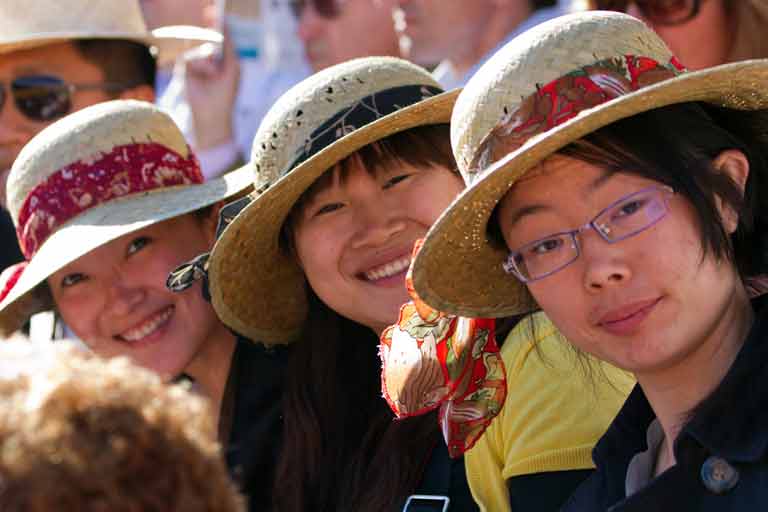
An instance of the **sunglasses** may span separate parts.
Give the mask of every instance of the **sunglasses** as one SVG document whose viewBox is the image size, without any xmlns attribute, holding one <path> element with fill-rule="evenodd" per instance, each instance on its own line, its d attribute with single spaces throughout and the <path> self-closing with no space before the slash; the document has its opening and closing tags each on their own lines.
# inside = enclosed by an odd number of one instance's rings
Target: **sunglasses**
<svg viewBox="0 0 768 512">
<path fill-rule="evenodd" d="M 311 4 L 315 11 L 321 16 L 325 18 L 330 18 L 338 16 L 341 2 L 338 0 L 290 0 L 289 4 L 296 19 L 299 19 L 307 6 Z"/>
<path fill-rule="evenodd" d="M 79 90 L 102 90 L 110 92 L 120 92 L 130 88 L 134 85 L 112 83 L 82 84 L 70 84 L 55 76 L 41 75 L 31 75 L 14 78 L 7 87 L 5 82 L 0 82 L 0 111 L 3 107 L 9 90 L 17 109 L 28 119 L 39 122 L 48 122 L 64 116 L 70 112 L 72 107 L 72 94 Z"/>
<path fill-rule="evenodd" d="M 594 0 L 593 3 L 596 9 L 626 12 L 630 4 L 634 4 L 639 10 L 643 17 L 653 24 L 658 25 L 677 25 L 689 21 L 698 15 L 700 8 L 701 0 Z"/>
</svg>

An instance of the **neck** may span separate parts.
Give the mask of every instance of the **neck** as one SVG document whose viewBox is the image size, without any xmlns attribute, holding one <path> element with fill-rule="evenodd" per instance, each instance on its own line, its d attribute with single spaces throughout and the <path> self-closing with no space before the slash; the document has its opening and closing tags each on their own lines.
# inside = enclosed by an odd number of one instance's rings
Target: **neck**
<svg viewBox="0 0 768 512">
<path fill-rule="evenodd" d="M 220 411 L 235 345 L 235 336 L 221 323 L 213 335 L 209 338 L 186 369 L 186 373 L 195 380 L 196 386 L 201 394 L 210 400 L 214 421 L 218 425 Z"/>
<path fill-rule="evenodd" d="M 497 47 L 512 31 L 529 17 L 533 11 L 528 0 L 507 2 L 504 7 L 499 8 L 489 16 L 485 25 L 482 29 L 474 32 L 475 37 L 466 44 L 460 45 L 456 52 L 448 60 L 457 75 L 464 76 L 486 55 Z"/>
<path fill-rule="evenodd" d="M 719 323 L 708 336 L 695 350 L 673 366 L 660 371 L 636 374 L 637 380 L 647 398 L 663 429 L 665 438 L 659 458 L 657 474 L 676 463 L 673 449 L 675 440 L 697 406 L 709 396 L 722 381 L 743 345 L 753 321 L 753 312 L 744 287 L 739 287 Z"/>
</svg>

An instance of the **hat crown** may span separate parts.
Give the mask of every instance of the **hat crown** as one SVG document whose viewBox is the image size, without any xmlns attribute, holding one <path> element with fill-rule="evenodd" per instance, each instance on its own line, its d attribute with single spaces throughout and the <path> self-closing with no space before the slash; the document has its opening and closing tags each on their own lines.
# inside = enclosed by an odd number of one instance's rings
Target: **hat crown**
<svg viewBox="0 0 768 512">
<path fill-rule="evenodd" d="M 120 146 L 143 143 L 160 144 L 186 158 L 190 153 L 184 136 L 169 116 L 150 103 L 134 100 L 114 100 L 87 107 L 53 123 L 34 136 L 17 157 L 8 176 L 7 187 L 7 204 L 15 225 L 18 226 L 20 211 L 30 193 L 50 177 L 68 166 L 80 162 L 91 162 Z"/>
<path fill-rule="evenodd" d="M 451 119 L 451 142 L 459 169 L 466 182 L 470 183 L 476 178 L 477 170 L 471 168 L 483 141 L 499 124 L 507 114 L 518 110 L 525 99 L 535 93 L 540 86 L 596 63 L 627 56 L 646 57 L 663 64 L 669 63 L 673 55 L 666 45 L 649 27 L 639 20 L 623 13 L 590 11 L 566 15 L 545 22 L 525 32 L 508 43 L 483 65 L 467 84 L 457 100 Z"/>
<path fill-rule="evenodd" d="M 45 37 L 55 38 L 60 37 L 68 38 L 77 35 L 86 36 L 90 34 L 101 37 L 111 34 L 141 38 L 149 35 L 138 0 L 120 0 L 116 1 L 94 0 L 67 0 L 61 1 L 39 0 L 3 0 L 0 4 L 0 45 L 6 42 L 16 43 L 20 41 Z"/>
<path fill-rule="evenodd" d="M 343 112 L 363 102 L 375 117 L 389 112 L 379 112 L 374 95 L 401 87 L 432 88 L 432 92 L 424 90 L 419 93 L 428 96 L 435 93 L 440 86 L 425 69 L 398 58 L 390 57 L 370 57 L 351 60 L 325 69 L 304 80 L 285 93 L 272 107 L 263 120 L 254 138 L 251 161 L 255 174 L 254 184 L 257 191 L 263 190 L 291 171 L 308 151 L 316 152 L 322 150 L 324 144 L 316 142 L 318 137 L 330 133 L 337 139 L 358 127 L 348 121 Z"/>
</svg>

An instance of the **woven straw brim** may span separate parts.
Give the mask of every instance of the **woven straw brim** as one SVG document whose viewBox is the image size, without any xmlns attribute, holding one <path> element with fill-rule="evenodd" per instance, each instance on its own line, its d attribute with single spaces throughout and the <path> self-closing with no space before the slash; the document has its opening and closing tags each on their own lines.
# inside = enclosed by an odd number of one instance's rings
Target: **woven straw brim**
<svg viewBox="0 0 768 512">
<path fill-rule="evenodd" d="M 198 185 L 169 187 L 159 190 L 127 196 L 90 209 L 74 218 L 57 230 L 46 240 L 32 259 L 17 283 L 0 306 L 0 335 L 4 336 L 18 329 L 33 314 L 52 306 L 46 287 L 40 285 L 52 274 L 91 251 L 115 239 L 159 222 L 192 212 L 231 197 L 247 189 L 252 183 L 252 174 L 249 169 L 240 169 L 221 178 Z"/>
<path fill-rule="evenodd" d="M 293 258 L 282 251 L 279 245 L 280 232 L 289 213 L 302 194 L 322 175 L 340 161 L 365 146 L 393 134 L 415 127 L 449 122 L 452 108 L 459 90 L 438 95 L 397 111 L 356 130 L 334 142 L 298 166 L 280 179 L 237 215 L 216 243 L 209 262 L 210 290 L 214 307 L 222 321 L 236 331 L 253 340 L 269 345 L 290 343 L 298 337 L 306 316 L 307 304 L 304 274 Z"/>
<path fill-rule="evenodd" d="M 21 40 L 0 40 L 0 55 L 9 52 L 40 47 L 51 44 L 74 40 L 93 39 L 111 39 L 132 41 L 157 48 L 158 58 L 166 62 L 174 60 L 184 51 L 194 45 L 208 42 L 220 44 L 223 40 L 222 35 L 217 31 L 200 27 L 180 25 L 158 28 L 145 35 L 135 33 L 113 32 L 90 32 L 76 31 L 68 33 L 57 32 L 53 33 L 42 33 L 30 35 Z"/>
<path fill-rule="evenodd" d="M 517 180 L 544 159 L 570 143 L 618 120 L 657 108 L 678 103 L 700 101 L 741 110 L 768 109 L 768 60 L 735 63 L 690 73 L 656 84 L 585 111 L 563 124 L 531 139 L 518 149 L 492 165 L 451 204 L 429 231 L 422 249 L 413 263 L 414 286 L 421 299 L 434 308 L 452 314 L 471 317 L 501 317 L 528 312 L 534 303 L 525 286 L 513 276 L 503 272 L 502 264 L 509 251 L 489 241 L 487 234 L 488 221 L 497 204 Z"/>
</svg>

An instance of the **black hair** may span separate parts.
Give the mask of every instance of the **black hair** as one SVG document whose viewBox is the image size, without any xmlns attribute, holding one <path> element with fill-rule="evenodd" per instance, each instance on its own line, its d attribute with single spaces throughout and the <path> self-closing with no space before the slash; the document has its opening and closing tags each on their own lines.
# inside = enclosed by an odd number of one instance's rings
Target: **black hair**
<svg viewBox="0 0 768 512">
<path fill-rule="evenodd" d="M 118 84 L 125 84 L 126 89 L 142 85 L 149 85 L 154 91 L 155 85 L 157 63 L 148 46 L 142 43 L 119 39 L 83 39 L 72 41 L 74 48 L 82 58 L 96 65 L 103 70 L 105 81 Z"/>
</svg>

